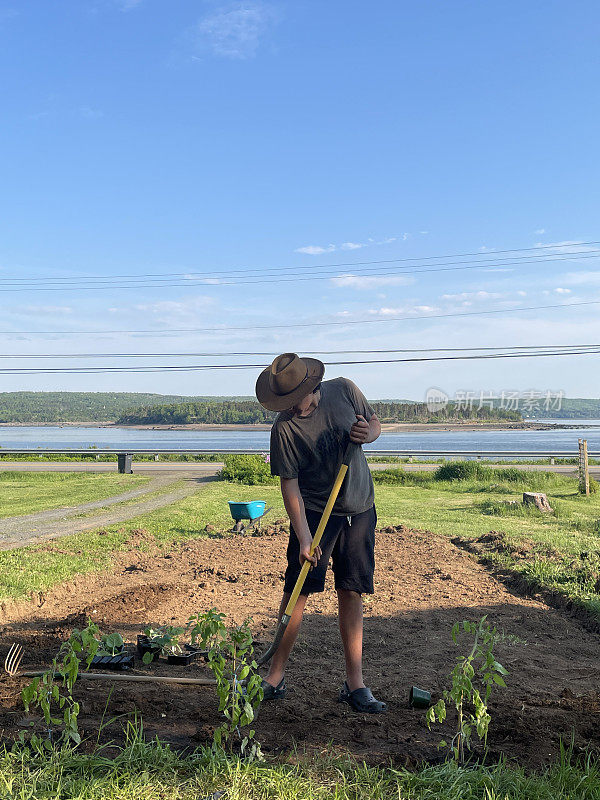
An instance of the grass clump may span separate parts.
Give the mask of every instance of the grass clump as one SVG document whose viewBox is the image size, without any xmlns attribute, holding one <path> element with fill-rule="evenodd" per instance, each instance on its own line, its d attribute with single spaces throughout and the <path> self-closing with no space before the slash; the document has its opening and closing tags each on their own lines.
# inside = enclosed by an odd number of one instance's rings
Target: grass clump
<svg viewBox="0 0 600 800">
<path fill-rule="evenodd" d="M 535 505 L 523 503 L 515 500 L 511 501 L 486 500 L 478 505 L 482 513 L 491 516 L 529 518 L 539 518 L 551 512 L 541 512 Z"/>
<path fill-rule="evenodd" d="M 433 474 L 429 472 L 408 472 L 400 468 L 389 469 L 371 472 L 374 484 L 381 484 L 401 486 L 421 486 L 430 485 L 434 478 Z"/>
<path fill-rule="evenodd" d="M 276 484 L 279 480 L 276 476 L 272 476 L 267 458 L 259 455 L 245 454 L 233 454 L 225 456 L 223 469 L 219 473 L 223 479 L 237 483 L 249 485 L 263 485 Z"/>
<path fill-rule="evenodd" d="M 489 480 L 494 474 L 491 468 L 476 461 L 456 461 L 444 464 L 437 468 L 434 474 L 435 480 L 442 481 Z"/>
</svg>

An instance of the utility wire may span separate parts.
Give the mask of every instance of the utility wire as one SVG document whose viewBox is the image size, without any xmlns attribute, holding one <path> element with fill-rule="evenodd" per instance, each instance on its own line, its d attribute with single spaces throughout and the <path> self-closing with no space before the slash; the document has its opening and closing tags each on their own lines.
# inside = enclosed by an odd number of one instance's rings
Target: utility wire
<svg viewBox="0 0 600 800">
<path fill-rule="evenodd" d="M 343 273 L 336 271 L 325 274 L 315 274 L 307 276 L 300 273 L 292 277 L 281 277 L 277 274 L 261 278 L 262 272 L 249 280 L 225 279 L 208 275 L 188 275 L 185 280 L 158 279 L 154 281 L 134 279 L 120 282 L 97 281 L 93 283 L 81 283 L 81 279 L 70 279 L 78 281 L 77 285 L 71 284 L 56 284 L 57 279 L 50 279 L 45 283 L 27 285 L 3 284 L 0 280 L 0 291 L 5 293 L 39 291 L 91 291 L 121 289 L 175 288 L 179 287 L 248 285 L 277 283 L 343 279 L 359 277 L 379 277 L 399 275 L 419 275 L 428 273 L 473 270 L 495 270 L 506 267 L 511 268 L 518 266 L 525 267 L 535 263 L 551 263 L 585 259 L 596 259 L 600 257 L 600 249 L 590 253 L 566 255 L 557 254 L 538 259 L 529 257 L 514 261 L 509 260 L 476 262 L 456 262 L 460 266 L 428 267 L 417 269 L 380 269 L 370 271 L 364 269 Z"/>
<path fill-rule="evenodd" d="M 61 359 L 122 358 L 177 358 L 200 357 L 275 356 L 278 351 L 274 351 L 210 352 L 149 353 L 79 353 L 57 354 L 0 354 L 0 359 Z M 503 351 L 507 350 L 516 352 L 527 351 L 559 350 L 577 348 L 584 350 L 600 348 L 600 344 L 569 344 L 565 345 L 512 346 L 453 348 L 426 348 L 333 350 L 327 351 L 310 350 L 305 352 L 315 355 L 374 354 L 419 353 L 446 352 Z"/>
<path fill-rule="evenodd" d="M 213 370 L 250 369 L 262 369 L 268 365 L 260 364 L 248 364 L 226 365 L 220 364 L 177 366 L 162 365 L 158 366 L 110 367 L 82 367 L 25 369 L 21 368 L 7 369 L 0 369 L 0 374 L 85 374 L 177 372 L 189 372 Z M 579 355 L 600 354 L 600 347 L 595 350 L 591 349 L 567 351 L 529 353 L 500 353 L 472 355 L 424 357 L 418 357 L 394 359 L 376 359 L 333 361 L 324 362 L 325 366 L 330 366 L 405 363 L 419 362 L 469 360 L 481 360 L 505 358 L 528 358 L 551 357 L 570 355 Z"/>
<path fill-rule="evenodd" d="M 517 308 L 464 312 L 457 312 L 427 315 L 418 315 L 399 317 L 387 317 L 383 319 L 351 320 L 320 322 L 292 323 L 284 324 L 241 326 L 231 326 L 216 328 L 141 329 L 137 330 L 128 329 L 118 330 L 76 331 L 0 331 L 0 335 L 18 336 L 23 335 L 89 335 L 100 336 L 108 334 L 151 334 L 176 333 L 223 333 L 227 334 L 237 331 L 249 331 L 336 326 L 343 326 L 387 323 L 391 322 L 493 315 L 530 311 L 556 309 L 572 307 L 581 307 L 600 304 L 599 300 L 568 303 L 518 307 Z"/>
<path fill-rule="evenodd" d="M 405 258 L 333 263 L 332 264 L 290 265 L 266 268 L 242 268 L 216 271 L 209 273 L 195 273 L 201 277 L 222 274 L 229 275 L 238 273 L 244 275 L 253 272 L 260 272 L 286 270 L 299 271 L 317 269 L 336 269 L 342 267 L 364 266 L 397 263 L 411 263 L 458 258 L 476 257 L 480 259 L 486 257 L 480 252 L 470 253 L 449 254 L 438 256 L 414 257 Z M 186 277 L 193 273 L 189 270 L 182 273 L 144 273 L 136 275 L 90 276 L 83 276 L 76 278 L 69 276 L 50 279 L 40 277 L 24 278 L 20 276 L 8 276 L 1 278 L 0 282 L 11 280 L 22 282 L 37 282 L 51 280 L 52 282 L 77 280 L 96 281 L 129 279 Z M 600 241 L 574 242 L 543 245 L 526 248 L 516 248 L 490 251 L 489 256 L 513 253 L 539 252 L 545 250 L 557 250 L 561 251 L 566 248 L 588 247 L 600 244 Z M 569 257 L 581 255 L 580 253 L 572 252 Z"/>
</svg>

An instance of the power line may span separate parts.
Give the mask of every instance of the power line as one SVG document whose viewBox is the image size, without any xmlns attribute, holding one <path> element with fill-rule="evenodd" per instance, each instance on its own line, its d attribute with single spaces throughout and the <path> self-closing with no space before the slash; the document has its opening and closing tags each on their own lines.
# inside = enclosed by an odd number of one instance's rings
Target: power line
<svg viewBox="0 0 600 800">
<path fill-rule="evenodd" d="M 230 351 L 214 352 L 144 353 L 105 353 L 29 354 L 0 354 L 0 359 L 58 359 L 125 358 L 174 358 L 260 356 L 272 356 L 277 355 L 279 351 L 242 351 L 234 352 Z M 468 352 L 508 350 L 517 352 L 528 351 L 559 350 L 577 348 L 583 349 L 600 348 L 600 344 L 568 344 L 566 345 L 511 346 L 452 348 L 425 348 L 332 350 L 328 351 L 309 350 L 305 353 L 316 355 L 367 354 L 425 353 L 440 352 Z"/>
<path fill-rule="evenodd" d="M 21 375 L 44 374 L 104 374 L 172 372 L 188 372 L 216 370 L 262 369 L 267 365 L 261 364 L 248 364 L 226 365 L 220 364 L 177 366 L 163 365 L 158 366 L 110 367 L 86 367 L 25 369 L 21 368 L 7 369 L 0 369 L 0 374 L 17 374 Z M 551 352 L 503 353 L 451 356 L 418 357 L 395 359 L 377 359 L 334 361 L 323 362 L 327 366 L 340 366 L 403 363 L 441 361 L 472 360 L 483 360 L 505 358 L 532 358 L 596 354 L 600 354 L 600 347 L 593 350 L 589 349 Z"/>
<path fill-rule="evenodd" d="M 216 270 L 210 273 L 197 273 L 198 276 L 214 275 L 247 274 L 253 272 L 288 270 L 300 272 L 304 270 L 319 269 L 336 269 L 342 267 L 364 266 L 397 263 L 412 263 L 437 260 L 442 261 L 453 258 L 467 258 L 471 257 L 484 258 L 484 254 L 480 251 L 476 252 L 432 256 L 348 262 L 340 262 L 327 264 L 295 265 L 286 265 L 266 268 L 262 267 L 258 268 L 254 267 L 243 269 Z M 40 277 L 24 278 L 20 276 L 7 276 L 0 279 L 0 283 L 9 280 L 22 282 L 69 281 L 77 280 L 96 281 L 127 279 L 188 277 L 193 272 L 188 271 L 180 273 L 143 273 L 136 275 L 88 276 L 72 277 L 74 276 L 59 277 L 51 279 Z M 502 255 L 510 253 L 522 253 L 547 250 L 563 250 L 567 248 L 586 247 L 600 245 L 600 241 L 571 242 L 543 245 L 525 248 L 516 248 L 490 251 L 489 256 Z M 572 252 L 569 257 L 581 255 L 580 253 Z"/>
<path fill-rule="evenodd" d="M 416 275 L 440 272 L 474 270 L 492 270 L 506 267 L 525 266 L 540 263 L 551 263 L 585 259 L 596 259 L 600 257 L 600 249 L 590 253 L 562 254 L 553 254 L 539 259 L 528 257 L 516 260 L 490 260 L 475 262 L 450 262 L 459 266 L 439 266 L 416 269 L 387 269 L 365 270 L 341 273 L 337 271 L 320 274 L 305 275 L 301 273 L 291 277 L 282 277 L 276 274 L 263 278 L 264 271 L 248 280 L 226 279 L 208 274 L 187 275 L 185 280 L 158 279 L 154 281 L 134 279 L 118 282 L 110 282 L 97 279 L 95 283 L 81 283 L 81 279 L 69 279 L 78 281 L 77 285 L 61 283 L 57 286 L 57 280 L 67 279 L 49 279 L 43 284 L 17 285 L 0 282 L 0 292 L 6 293 L 40 291 L 94 291 L 120 289 L 139 289 L 191 287 L 200 285 L 215 286 L 270 284 L 276 279 L 277 283 L 356 278 L 357 277 L 392 277 L 396 275 Z"/>
<path fill-rule="evenodd" d="M 527 306 L 508 309 L 501 309 L 466 312 L 456 312 L 439 314 L 406 316 L 402 317 L 387 317 L 383 319 L 351 320 L 340 320 L 324 322 L 290 323 L 284 324 L 241 326 L 229 326 L 217 328 L 139 329 L 105 330 L 87 331 L 0 331 L 0 335 L 18 336 L 23 335 L 90 335 L 99 336 L 107 334 L 151 334 L 174 333 L 223 333 L 227 334 L 237 331 L 249 331 L 282 329 L 378 324 L 393 322 L 492 315 L 540 310 L 546 310 L 573 307 L 581 307 L 600 304 L 600 300 L 553 304 L 537 306 Z"/>
</svg>

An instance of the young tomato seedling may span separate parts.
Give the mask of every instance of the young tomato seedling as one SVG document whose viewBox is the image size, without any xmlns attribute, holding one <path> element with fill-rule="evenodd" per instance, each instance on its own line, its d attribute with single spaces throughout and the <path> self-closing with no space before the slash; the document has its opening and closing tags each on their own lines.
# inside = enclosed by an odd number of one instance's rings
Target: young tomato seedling
<svg viewBox="0 0 600 800">
<path fill-rule="evenodd" d="M 459 656 L 455 666 L 451 673 L 452 689 L 444 691 L 443 696 L 426 714 L 426 722 L 429 729 L 434 722 L 443 723 L 447 715 L 446 702 L 451 703 L 455 706 L 457 714 L 457 729 L 449 745 L 442 740 L 439 747 L 449 747 L 454 755 L 455 760 L 462 764 L 465 759 L 465 748 L 470 749 L 473 731 L 487 747 L 487 735 L 491 718 L 487 706 L 493 686 L 506 687 L 504 677 L 508 674 L 506 669 L 496 660 L 493 652 L 495 645 L 501 642 L 517 643 L 517 637 L 509 636 L 499 632 L 487 622 L 487 615 L 478 622 L 464 621 L 453 626 L 452 635 L 454 643 L 458 645 L 458 638 L 461 633 L 468 634 L 474 637 L 472 646 L 468 655 Z"/>
</svg>

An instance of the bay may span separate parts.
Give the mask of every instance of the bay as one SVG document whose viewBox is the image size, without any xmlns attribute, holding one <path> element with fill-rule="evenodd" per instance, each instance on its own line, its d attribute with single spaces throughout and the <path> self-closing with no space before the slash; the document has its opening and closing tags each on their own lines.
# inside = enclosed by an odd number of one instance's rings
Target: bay
<svg viewBox="0 0 600 800">
<path fill-rule="evenodd" d="M 101 449 L 186 450 L 217 450 L 254 449 L 269 451 L 269 431 L 201 430 L 145 430 L 110 427 L 100 428 L 69 426 L 36 426 L 32 427 L 0 427 L 0 448 L 27 451 L 62 449 Z M 552 420 L 558 424 L 572 423 L 583 426 L 572 429 L 522 430 L 480 430 L 472 431 L 432 429 L 428 431 L 393 433 L 383 433 L 377 441 L 364 447 L 367 451 L 388 450 L 432 450 L 547 451 L 569 451 L 576 455 L 579 437 L 587 439 L 589 452 L 600 454 L 600 420 Z"/>
</svg>

